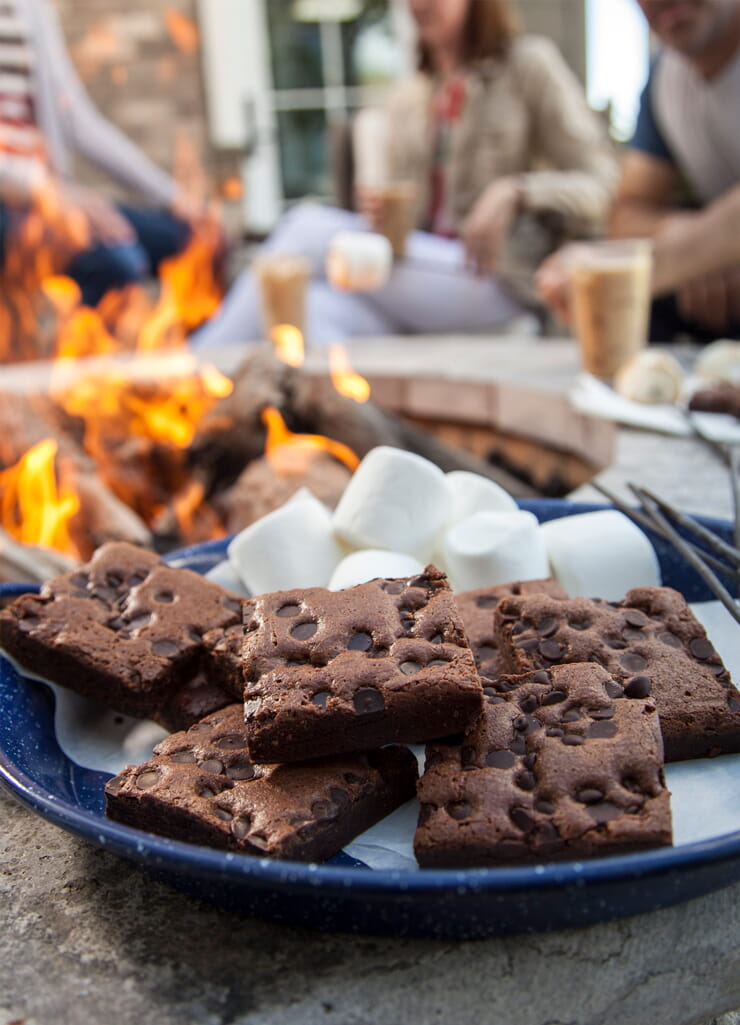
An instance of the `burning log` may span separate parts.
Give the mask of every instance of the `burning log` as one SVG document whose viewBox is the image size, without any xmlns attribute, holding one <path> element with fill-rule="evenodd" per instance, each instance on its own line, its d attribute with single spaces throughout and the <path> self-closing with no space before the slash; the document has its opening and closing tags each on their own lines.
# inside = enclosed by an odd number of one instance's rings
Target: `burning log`
<svg viewBox="0 0 740 1025">
<path fill-rule="evenodd" d="M 100 478 L 94 463 L 81 447 L 74 435 L 74 423 L 48 397 L 37 394 L 27 395 L 6 392 L 0 394 L 0 466 L 6 469 L 19 463 L 26 455 L 52 437 L 56 445 L 56 458 L 59 476 L 77 495 L 79 507 L 68 522 L 69 535 L 80 557 L 88 558 L 97 546 L 109 540 L 125 540 L 147 547 L 152 546 L 152 534 L 140 517 L 114 495 Z"/>
<path fill-rule="evenodd" d="M 77 564 L 77 560 L 56 551 L 38 546 L 19 543 L 0 527 L 0 581 L 17 581 L 39 583 L 72 570 Z"/>
<path fill-rule="evenodd" d="M 98 546 L 110 540 L 126 541 L 145 547 L 153 547 L 153 535 L 142 519 L 131 509 L 117 498 L 94 472 L 80 471 L 75 476 L 75 486 L 80 502 L 80 512 L 76 523 L 71 523 L 70 532 L 87 559 Z"/>
<path fill-rule="evenodd" d="M 429 432 L 424 431 L 370 402 L 358 403 L 344 397 L 318 380 L 307 376 L 299 379 L 295 386 L 293 400 L 295 413 L 302 419 L 314 420 L 320 433 L 341 438 L 361 457 L 377 445 L 389 445 L 407 450 L 428 459 L 446 472 L 465 470 L 491 479 L 517 498 L 536 497 L 539 492 L 503 468 L 496 467 L 471 453 L 449 446 Z"/>
<path fill-rule="evenodd" d="M 228 533 L 237 532 L 281 505 L 290 498 L 302 487 L 308 488 L 318 499 L 331 508 L 335 507 L 351 476 L 351 472 L 329 454 L 318 454 L 309 460 L 302 472 L 281 474 L 268 458 L 258 458 L 249 464 L 233 486 L 218 498 L 218 506 L 222 511 Z"/>
<path fill-rule="evenodd" d="M 259 457 L 265 449 L 266 433 L 261 414 L 267 406 L 275 406 L 293 431 L 308 431 L 341 440 L 361 458 L 378 445 L 386 445 L 403 448 L 429 459 L 445 470 L 467 470 L 491 478 L 516 497 L 530 497 L 538 493 L 518 478 L 476 456 L 455 449 L 379 407 L 371 401 L 360 403 L 344 397 L 334 390 L 328 379 L 322 381 L 278 360 L 271 346 L 262 346 L 252 351 L 235 372 L 233 393 L 218 403 L 202 420 L 189 451 L 189 464 L 206 488 L 206 494 L 232 486 L 247 463 Z M 246 515 L 251 515 L 243 501 L 243 485 L 233 495 Z M 229 523 L 239 519 L 238 514 L 227 514 Z"/>
<path fill-rule="evenodd" d="M 75 451 L 84 459 L 84 454 L 74 441 L 70 440 L 60 428 L 60 419 L 57 407 L 51 399 L 40 394 L 25 395 L 11 392 L 1 392 L 0 397 L 0 466 L 5 468 L 18 462 L 27 451 L 50 436 L 59 439 L 62 450 Z"/>
<path fill-rule="evenodd" d="M 239 367 L 233 379 L 234 386 L 230 395 L 222 399 L 202 418 L 188 452 L 188 465 L 205 487 L 207 494 L 232 486 L 249 462 L 260 457 L 265 450 L 266 430 L 262 420 L 262 410 L 271 405 L 284 413 L 289 403 L 291 368 L 275 358 L 271 347 L 264 346 L 254 349 Z"/>
</svg>

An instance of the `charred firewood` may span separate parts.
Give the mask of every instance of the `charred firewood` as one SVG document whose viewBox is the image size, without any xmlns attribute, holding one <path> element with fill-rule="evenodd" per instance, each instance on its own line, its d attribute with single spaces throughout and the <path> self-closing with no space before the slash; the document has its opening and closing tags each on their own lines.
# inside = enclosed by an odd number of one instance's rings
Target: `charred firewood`
<svg viewBox="0 0 740 1025">
<path fill-rule="evenodd" d="M 0 527 L 0 582 L 25 582 L 40 583 L 55 576 L 65 573 L 76 567 L 77 561 L 72 558 L 50 549 L 34 545 L 28 545 L 18 542 Z"/>
</svg>

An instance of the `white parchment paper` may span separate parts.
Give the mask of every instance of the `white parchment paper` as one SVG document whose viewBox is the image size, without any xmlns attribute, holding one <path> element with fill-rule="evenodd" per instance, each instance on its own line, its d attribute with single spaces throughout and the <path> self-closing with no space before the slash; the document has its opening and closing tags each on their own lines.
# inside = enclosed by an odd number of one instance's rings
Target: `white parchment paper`
<svg viewBox="0 0 740 1025">
<path fill-rule="evenodd" d="M 74 694 L 44 680 L 54 690 L 56 699 L 55 730 L 59 745 L 69 759 L 84 767 L 116 773 L 129 764 L 139 764 L 149 757 L 155 744 L 167 734 L 155 723 L 129 718 Z M 667 784 L 672 794 L 674 844 L 679 845 L 715 838 L 740 829 L 740 754 L 669 764 L 666 770 Z M 417 869 L 412 845 L 419 805 L 414 799 L 357 838 L 345 848 L 346 852 L 373 868 Z M 740 627 L 718 601 L 691 605 L 736 682 L 740 680 Z M 423 747 L 414 748 L 422 768 Z"/>
<path fill-rule="evenodd" d="M 633 401 L 620 395 L 605 383 L 588 374 L 583 373 L 578 375 L 576 382 L 570 393 L 570 399 L 575 408 L 581 412 L 633 427 L 679 436 L 691 436 L 691 427 L 681 410 L 674 405 L 664 404 L 646 404 Z M 716 441 L 736 444 L 740 443 L 740 424 L 736 418 L 728 414 L 708 413 L 692 413 L 693 418 L 706 435 Z"/>
</svg>

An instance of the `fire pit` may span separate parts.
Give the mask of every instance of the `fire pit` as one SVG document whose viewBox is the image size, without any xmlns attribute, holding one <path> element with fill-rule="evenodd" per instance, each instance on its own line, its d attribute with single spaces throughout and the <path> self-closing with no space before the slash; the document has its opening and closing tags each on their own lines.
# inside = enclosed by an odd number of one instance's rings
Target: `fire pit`
<svg viewBox="0 0 740 1025">
<path fill-rule="evenodd" d="M 383 349 L 374 344 L 348 354 L 342 348 L 304 360 L 303 340 L 297 328 L 285 324 L 273 330 L 273 342 L 242 352 L 216 353 L 216 366 L 196 359 L 185 347 L 189 331 L 214 311 L 221 297 L 212 271 L 218 239 L 205 226 L 182 255 L 164 264 L 154 296 L 136 288 L 106 295 L 96 311 L 80 305 L 77 285 L 54 273 L 61 257 L 43 244 L 44 227 L 56 213 L 46 198 L 29 218 L 13 251 L 0 310 L 5 363 L 11 355 L 24 361 L 4 368 L 0 408 L 0 529 L 4 530 L 0 579 L 49 576 L 49 550 L 54 568 L 64 568 L 64 558 L 87 559 L 104 540 L 126 540 L 163 551 L 235 532 L 280 504 L 304 485 L 329 506 L 335 505 L 355 465 L 373 446 L 390 445 L 423 455 L 445 470 L 464 469 L 491 477 L 517 498 L 567 493 L 611 459 L 612 428 L 572 411 L 565 397 L 520 382 L 496 383 L 450 371 L 449 358 L 429 372 L 426 347 L 392 371 L 371 363 L 361 375 L 352 365 Z M 29 259 L 34 231 L 42 241 L 37 261 Z M 475 342 L 492 356 L 499 342 Z"/>
</svg>

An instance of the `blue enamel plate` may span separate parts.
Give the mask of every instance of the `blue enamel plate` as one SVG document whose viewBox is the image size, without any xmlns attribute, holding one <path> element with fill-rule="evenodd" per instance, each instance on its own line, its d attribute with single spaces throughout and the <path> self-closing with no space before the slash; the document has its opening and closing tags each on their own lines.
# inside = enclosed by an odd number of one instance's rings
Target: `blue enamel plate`
<svg viewBox="0 0 740 1025">
<path fill-rule="evenodd" d="M 104 816 L 104 787 L 109 774 L 79 767 L 62 753 L 54 732 L 54 696 L 49 687 L 22 676 L 0 656 L 0 780 L 25 805 L 44 818 L 86 840 L 133 861 L 152 876 L 203 900 L 255 916 L 316 929 L 402 936 L 472 939 L 505 934 L 576 927 L 661 908 L 726 886 L 740 879 L 740 830 L 697 843 L 622 856 L 522 867 L 455 870 L 373 870 L 343 853 L 325 864 L 306 864 L 265 859 L 176 842 L 114 823 Z M 700 580 L 660 538 L 652 537 L 662 567 L 664 583 L 681 591 L 690 602 L 711 599 Z M 225 540 L 183 550 L 168 557 L 172 564 L 205 572 L 224 557 Z M 541 521 L 603 507 L 546 500 L 523 502 Z M 30 588 L 15 584 L 0 586 L 0 596 L 11 597 Z M 728 524 L 703 521 L 730 540 Z"/>
</svg>

